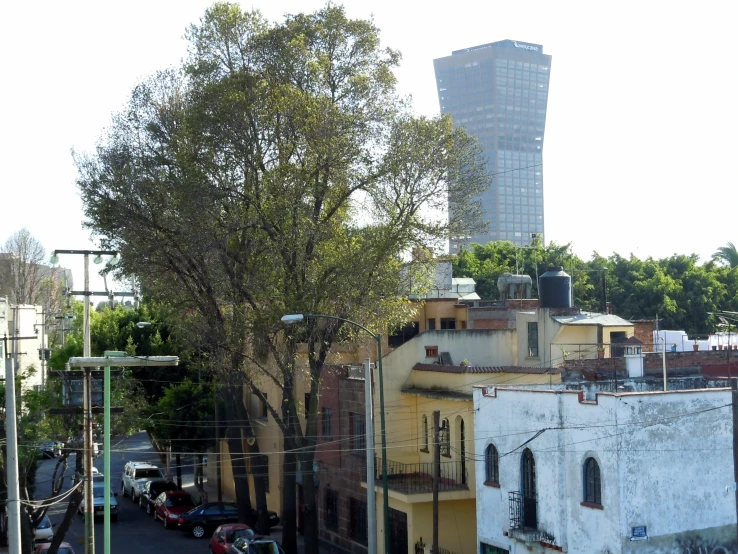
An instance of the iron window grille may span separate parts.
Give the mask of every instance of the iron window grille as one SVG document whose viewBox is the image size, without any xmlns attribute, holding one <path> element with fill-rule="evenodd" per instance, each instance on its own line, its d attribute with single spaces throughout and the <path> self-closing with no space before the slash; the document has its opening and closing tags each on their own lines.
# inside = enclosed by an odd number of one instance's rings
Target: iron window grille
<svg viewBox="0 0 738 554">
<path fill-rule="evenodd" d="M 591 457 L 586 460 L 585 465 L 584 494 L 584 501 L 593 504 L 601 505 L 601 478 L 599 465 L 595 459 Z"/>
<path fill-rule="evenodd" d="M 368 543 L 368 531 L 367 508 L 367 503 L 363 501 L 354 498 L 350 498 L 349 529 L 349 537 L 355 542 L 365 545 Z"/>
<path fill-rule="evenodd" d="M 326 527 L 331 530 L 338 530 L 338 493 L 328 488 L 325 495 L 326 523 Z"/>
<path fill-rule="evenodd" d="M 493 444 L 489 444 L 486 450 L 485 457 L 486 474 L 485 481 L 489 483 L 499 484 L 499 456 L 496 448 Z"/>
</svg>

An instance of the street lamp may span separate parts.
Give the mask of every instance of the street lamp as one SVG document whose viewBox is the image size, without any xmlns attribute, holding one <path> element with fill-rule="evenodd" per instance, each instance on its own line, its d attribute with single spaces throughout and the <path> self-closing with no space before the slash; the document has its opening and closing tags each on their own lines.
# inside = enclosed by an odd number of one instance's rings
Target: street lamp
<svg viewBox="0 0 738 554">
<path fill-rule="evenodd" d="M 366 327 L 354 321 L 336 316 L 321 314 L 289 314 L 282 317 L 281 321 L 287 325 L 294 324 L 309 318 L 316 319 L 332 319 L 353 325 L 363 330 L 373 337 L 377 343 L 377 364 L 379 376 L 380 420 L 380 427 L 382 451 L 383 515 L 385 554 L 389 554 L 391 547 L 389 531 L 389 509 L 387 463 L 386 448 L 386 437 L 383 380 L 382 349 L 381 334 L 375 334 Z M 371 374 L 367 367 L 365 375 L 365 387 L 371 378 Z M 367 492 L 369 497 L 369 475 L 367 475 Z M 372 474 L 372 494 L 376 494 L 373 484 L 374 478 Z M 366 409 L 368 414 L 370 407 L 368 403 Z M 367 454 L 374 457 L 374 451 Z M 369 533 L 373 532 L 370 525 Z M 369 554 L 374 554 L 369 548 Z"/>
</svg>

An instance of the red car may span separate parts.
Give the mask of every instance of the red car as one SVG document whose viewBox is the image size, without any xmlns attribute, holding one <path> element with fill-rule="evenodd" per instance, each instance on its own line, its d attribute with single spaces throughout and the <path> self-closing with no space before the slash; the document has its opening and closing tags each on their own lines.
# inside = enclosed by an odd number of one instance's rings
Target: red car
<svg viewBox="0 0 738 554">
<path fill-rule="evenodd" d="M 51 545 L 51 542 L 44 542 L 36 545 L 35 550 L 35 554 L 47 554 L 48 550 Z M 60 554 L 75 554 L 75 553 L 71 545 L 67 542 L 62 542 L 59 547 L 58 552 Z"/>
<path fill-rule="evenodd" d="M 177 490 L 175 491 L 166 491 L 161 493 L 157 498 L 154 504 L 154 520 L 161 519 L 165 528 L 172 526 L 176 527 L 180 514 L 190 511 L 198 505 L 188 492 Z"/>
<path fill-rule="evenodd" d="M 216 529 L 211 539 L 209 549 L 210 554 L 228 554 L 230 550 L 230 545 L 238 538 L 253 535 L 253 532 L 248 525 L 239 523 L 233 523 L 229 524 L 223 524 Z"/>
</svg>

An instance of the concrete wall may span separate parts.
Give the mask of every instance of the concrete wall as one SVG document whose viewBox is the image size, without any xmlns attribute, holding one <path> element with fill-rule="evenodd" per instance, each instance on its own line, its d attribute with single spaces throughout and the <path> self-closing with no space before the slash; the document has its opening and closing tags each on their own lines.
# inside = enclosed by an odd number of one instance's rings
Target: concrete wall
<svg viewBox="0 0 738 554">
<path fill-rule="evenodd" d="M 509 492 L 521 489 L 521 457 L 523 448 L 531 449 L 536 463 L 539 529 L 555 537 L 551 542 L 569 553 L 616 552 L 690 552 L 674 549 L 674 544 L 686 544 L 696 536 L 704 544 L 719 546 L 725 535 L 725 526 L 735 523 L 735 497 L 725 492 L 725 485 L 732 483 L 732 426 L 729 413 L 730 391 L 717 389 L 661 393 L 599 394 L 595 402 L 582 402 L 578 393 L 497 388 L 493 390 L 474 389 L 476 451 L 481 453 L 493 442 L 502 456 L 500 460 L 500 489 L 484 485 L 484 456 L 477 456 L 477 516 L 479 541 L 519 552 L 545 552 L 540 543 L 526 550 L 522 542 L 505 535 L 509 530 Z M 590 456 L 598 461 L 602 479 L 602 509 L 583 505 L 583 465 Z M 649 541 L 629 541 L 633 526 L 647 526 Z"/>
</svg>

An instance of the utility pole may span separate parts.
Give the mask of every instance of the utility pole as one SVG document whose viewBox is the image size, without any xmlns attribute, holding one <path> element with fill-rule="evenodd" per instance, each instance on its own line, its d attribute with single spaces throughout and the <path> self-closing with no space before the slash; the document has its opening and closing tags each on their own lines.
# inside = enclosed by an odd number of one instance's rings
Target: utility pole
<svg viewBox="0 0 738 554">
<path fill-rule="evenodd" d="M 84 383 L 84 470 L 85 487 L 84 491 L 85 513 L 85 554 L 94 554 L 95 550 L 94 531 L 94 501 L 92 477 L 92 458 L 93 454 L 92 433 L 92 383 L 90 370 L 85 368 Z M 90 313 L 89 278 L 89 254 L 84 253 L 84 293 L 83 332 L 83 357 L 91 357 Z"/>
<path fill-rule="evenodd" d="M 15 363 L 7 351 L 7 335 L 4 342 L 4 351 L 6 399 L 6 422 L 7 456 L 6 464 L 7 472 L 7 506 L 8 520 L 7 529 L 9 550 L 9 554 L 21 554 L 20 500 L 17 443 L 15 388 Z M 15 339 L 14 344 L 17 348 L 17 343 Z"/>
<path fill-rule="evenodd" d="M 215 443 L 216 445 L 214 454 L 216 467 L 216 478 L 217 498 L 218 502 L 222 502 L 222 487 L 221 464 L 220 447 L 221 449 L 220 438 L 219 407 L 218 402 L 218 388 L 217 383 L 213 383 L 214 397 L 214 408 L 215 430 Z"/>
<path fill-rule="evenodd" d="M 16 406 L 16 396 L 15 381 L 17 366 L 18 345 L 20 340 L 37 340 L 36 336 L 23 337 L 18 335 L 15 318 L 13 322 L 14 332 L 11 337 L 14 350 L 12 357 L 8 347 L 8 337 L 6 333 L 3 338 L 3 348 L 2 353 L 5 366 L 6 435 L 7 451 L 6 467 L 7 477 L 7 504 L 8 524 L 7 531 L 10 554 L 21 554 L 20 507 L 19 476 L 17 443 Z"/>
<path fill-rule="evenodd" d="M 438 537 L 439 523 L 439 496 L 440 474 L 440 410 L 434 410 L 433 415 L 434 441 L 433 468 L 433 491 L 432 495 L 433 514 L 432 529 L 433 533 L 431 554 L 439 554 L 438 545 L 439 541 Z"/>
<path fill-rule="evenodd" d="M 367 499 L 368 535 L 367 540 L 368 554 L 377 554 L 377 521 L 376 517 L 375 456 L 373 418 L 372 379 L 370 360 L 367 358 L 364 362 L 365 396 L 365 422 L 366 444 L 367 484 Z"/>
</svg>

